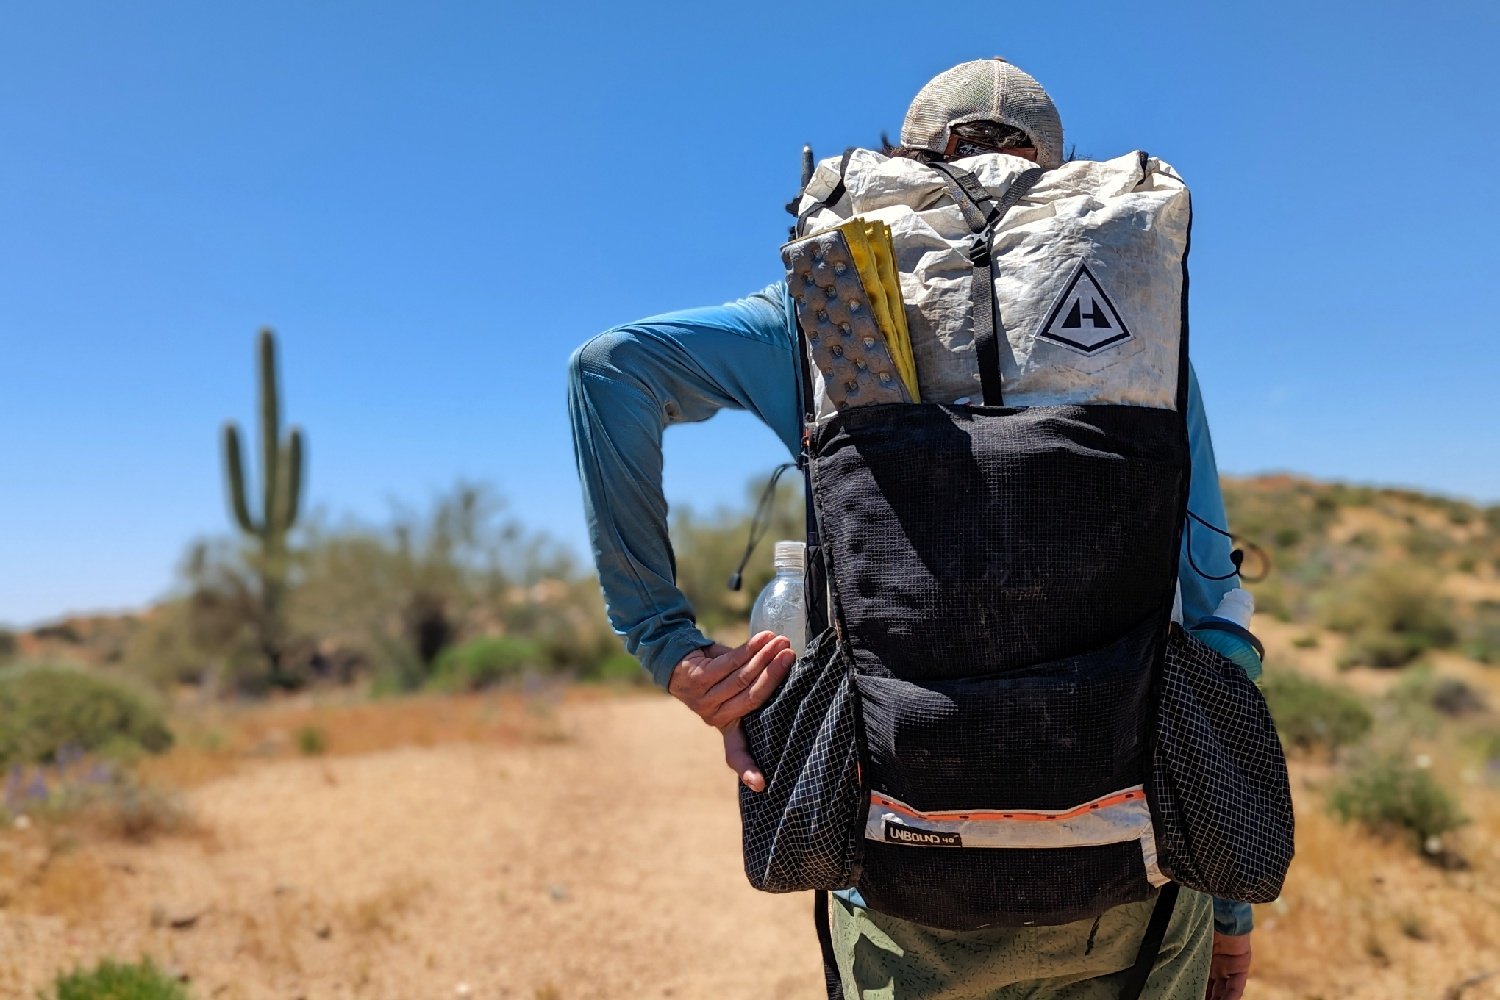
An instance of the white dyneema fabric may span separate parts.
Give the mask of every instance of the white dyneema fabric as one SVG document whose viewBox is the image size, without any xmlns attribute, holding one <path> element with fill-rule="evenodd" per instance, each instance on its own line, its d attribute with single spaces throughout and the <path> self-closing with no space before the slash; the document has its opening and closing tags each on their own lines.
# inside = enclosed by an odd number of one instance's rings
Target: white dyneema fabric
<svg viewBox="0 0 1500 1000">
<path fill-rule="evenodd" d="M 989 242 L 1002 382 L 1006 405 L 1058 405 L 1112 403 L 1175 409 L 1190 212 L 1189 190 L 1171 166 L 1142 152 L 1106 161 L 1074 161 L 1046 172 L 997 225 Z M 934 402 L 980 401 L 981 383 L 974 339 L 974 268 L 970 253 L 975 237 L 939 170 L 910 159 L 855 149 L 842 173 L 843 192 L 829 205 L 820 205 L 839 190 L 841 156 L 820 162 L 799 204 L 802 234 L 835 226 L 856 215 L 882 221 L 890 227 L 922 400 Z M 997 201 L 1034 164 L 1015 155 L 988 154 L 956 160 Z"/>
</svg>

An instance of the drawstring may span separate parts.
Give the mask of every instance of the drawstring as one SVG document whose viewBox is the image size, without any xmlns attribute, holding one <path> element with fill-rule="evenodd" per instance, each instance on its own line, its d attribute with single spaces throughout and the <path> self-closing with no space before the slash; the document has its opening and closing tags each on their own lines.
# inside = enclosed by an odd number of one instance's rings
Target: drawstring
<svg viewBox="0 0 1500 1000">
<path fill-rule="evenodd" d="M 1188 509 L 1187 514 L 1190 519 L 1244 547 L 1231 550 L 1230 560 L 1234 567 L 1231 572 L 1221 575 L 1211 575 L 1203 571 L 1197 564 L 1192 551 L 1191 530 L 1190 524 L 1187 552 L 1189 562 L 1193 570 L 1206 580 L 1213 581 L 1222 581 L 1238 576 L 1246 583 L 1255 583 L 1264 580 L 1270 572 L 1271 564 L 1269 557 L 1261 547 L 1213 524 Z M 1258 575 L 1246 575 L 1242 569 L 1245 553 L 1244 548 L 1253 552 L 1264 568 Z"/>
<path fill-rule="evenodd" d="M 788 470 L 796 467 L 796 463 L 788 462 L 776 467 L 761 495 L 751 525 L 746 547 L 738 566 L 729 578 L 728 586 L 731 591 L 740 591 L 743 580 L 743 572 L 751 557 L 754 549 L 764 535 L 769 525 L 769 518 L 777 484 L 781 475 Z"/>
</svg>

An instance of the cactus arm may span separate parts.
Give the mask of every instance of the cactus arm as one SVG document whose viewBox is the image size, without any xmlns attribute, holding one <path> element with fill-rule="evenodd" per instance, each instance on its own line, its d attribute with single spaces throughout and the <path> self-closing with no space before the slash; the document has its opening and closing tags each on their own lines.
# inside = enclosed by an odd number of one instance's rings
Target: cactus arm
<svg viewBox="0 0 1500 1000">
<path fill-rule="evenodd" d="M 246 499 L 246 494 L 241 446 L 237 426 L 232 422 L 226 422 L 223 428 L 223 447 L 227 484 L 232 512 L 236 522 L 246 533 L 257 534 L 259 530 L 251 517 Z"/>
<path fill-rule="evenodd" d="M 300 429 L 294 426 L 290 428 L 285 447 L 280 451 L 284 464 L 280 472 L 280 491 L 277 511 L 277 525 L 281 532 L 289 531 L 295 523 L 299 512 L 304 468 L 304 442 Z"/>
<path fill-rule="evenodd" d="M 268 329 L 263 329 L 259 336 L 260 412 L 262 456 L 263 496 L 261 525 L 268 541 L 272 541 L 279 528 L 277 506 L 280 465 L 280 434 L 279 399 L 276 375 L 274 334 Z"/>
</svg>

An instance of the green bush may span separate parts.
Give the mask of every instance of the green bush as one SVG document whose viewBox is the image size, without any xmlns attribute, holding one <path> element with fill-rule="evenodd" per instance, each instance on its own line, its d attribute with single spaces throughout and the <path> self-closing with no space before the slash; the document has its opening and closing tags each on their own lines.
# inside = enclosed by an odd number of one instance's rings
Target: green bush
<svg viewBox="0 0 1500 1000">
<path fill-rule="evenodd" d="M 46 1000 L 188 1000 L 189 994 L 183 985 L 165 972 L 156 967 L 149 958 L 129 964 L 105 959 L 93 968 L 86 970 L 80 969 L 59 975 L 54 983 L 52 995 Z"/>
<path fill-rule="evenodd" d="M 508 635 L 475 639 L 444 651 L 438 658 L 430 683 L 441 690 L 458 691 L 483 689 L 508 679 L 521 676 L 527 668 L 537 666 L 543 654 L 536 642 L 526 638 Z"/>
<path fill-rule="evenodd" d="M 319 756 L 327 751 L 327 737 L 325 732 L 321 727 L 314 725 L 305 725 L 298 730 L 296 740 L 299 752 L 305 756 Z"/>
<path fill-rule="evenodd" d="M 580 675 L 583 680 L 622 684 L 650 684 L 650 678 L 640 665 L 636 658 L 623 651 L 617 651 L 590 664 Z"/>
<path fill-rule="evenodd" d="M 1429 574 L 1400 564 L 1376 567 L 1357 580 L 1326 608 L 1325 623 L 1329 628 L 1349 634 L 1349 642 L 1341 661 L 1342 666 L 1366 665 L 1378 667 L 1402 667 L 1430 649 L 1452 646 L 1459 636 L 1456 625 L 1436 579 Z"/>
<path fill-rule="evenodd" d="M 1455 798 L 1441 786 L 1427 769 L 1418 767 L 1399 755 L 1371 756 L 1341 779 L 1330 795 L 1329 804 L 1335 815 L 1347 822 L 1357 822 L 1374 832 L 1403 835 L 1421 852 L 1430 839 L 1449 832 L 1468 822 Z"/>
<path fill-rule="evenodd" d="M 118 745 L 159 753 L 170 747 L 173 739 L 160 711 L 131 689 L 79 669 L 57 666 L 16 667 L 0 671 L 0 742 L 0 765 L 15 762 L 51 762 L 66 748 L 87 752 Z"/>
<path fill-rule="evenodd" d="M 1372 727 L 1372 715 L 1355 695 L 1343 688 L 1320 683 L 1295 673 L 1281 671 L 1267 674 L 1262 684 L 1262 690 L 1284 745 L 1289 749 L 1310 750 L 1322 747 L 1330 752 L 1360 740 Z"/>
</svg>

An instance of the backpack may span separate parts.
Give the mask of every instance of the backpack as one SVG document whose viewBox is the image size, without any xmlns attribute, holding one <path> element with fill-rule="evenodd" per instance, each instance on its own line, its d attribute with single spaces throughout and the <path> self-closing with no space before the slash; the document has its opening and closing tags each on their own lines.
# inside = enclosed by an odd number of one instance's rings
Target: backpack
<svg viewBox="0 0 1500 1000">
<path fill-rule="evenodd" d="M 783 254 L 799 335 L 805 426 L 801 464 L 808 484 L 808 647 L 772 700 L 743 720 L 751 752 L 768 780 L 765 792 L 740 791 L 746 871 L 753 886 L 770 891 L 856 889 L 866 907 L 947 930 L 1068 923 L 1153 896 L 1169 882 L 1252 903 L 1277 897 L 1292 854 L 1292 809 L 1284 759 L 1263 698 L 1241 670 L 1171 620 L 1190 474 L 1186 422 L 1190 193 L 1171 166 L 1143 153 L 1045 170 L 997 153 L 933 165 L 854 149 L 819 164 L 796 206 L 797 224 Z"/>
</svg>

